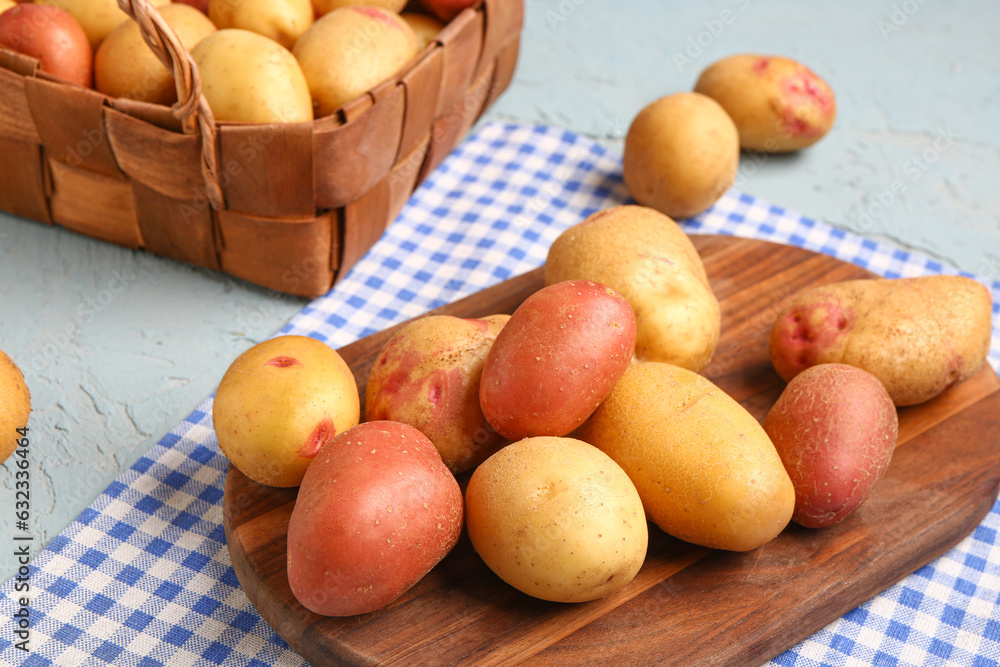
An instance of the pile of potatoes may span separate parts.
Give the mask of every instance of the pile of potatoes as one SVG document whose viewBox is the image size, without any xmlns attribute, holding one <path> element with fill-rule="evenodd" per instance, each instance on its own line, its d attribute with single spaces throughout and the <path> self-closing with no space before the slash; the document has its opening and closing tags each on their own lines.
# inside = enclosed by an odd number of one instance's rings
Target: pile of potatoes
<svg viewBox="0 0 1000 667">
<path fill-rule="evenodd" d="M 641 110 L 630 125 L 625 141 L 623 175 L 629 193 L 639 204 L 654 208 L 674 218 L 687 218 L 707 210 L 733 185 L 738 171 L 740 150 L 774 153 L 797 151 L 816 143 L 831 129 L 836 116 L 836 98 L 829 84 L 804 65 L 789 58 L 767 55 L 739 54 L 716 61 L 700 74 L 693 91 L 671 94 L 654 101 Z"/>
<path fill-rule="evenodd" d="M 673 219 L 648 207 L 619 206 L 598 212 L 562 233 L 548 250 L 544 285 L 511 313 L 467 319 L 435 314 L 406 323 L 390 338 L 370 367 L 362 416 L 356 380 L 334 350 L 313 339 L 285 335 L 250 349 L 225 373 L 212 410 L 220 447 L 236 467 L 260 483 L 300 487 L 288 529 L 287 560 L 290 588 L 303 605 L 318 614 L 344 616 L 379 610 L 415 584 L 456 545 L 464 527 L 476 552 L 500 578 L 527 595 L 558 602 L 580 602 L 610 595 L 632 581 L 645 559 L 651 529 L 692 543 L 722 550 L 750 551 L 777 537 L 791 521 L 812 529 L 836 524 L 863 505 L 889 466 L 898 435 L 897 406 L 927 400 L 978 371 L 986 359 L 991 331 L 991 295 L 980 283 L 958 277 L 852 281 L 803 292 L 775 320 L 770 339 L 773 366 L 788 385 L 762 423 L 702 374 L 720 338 L 720 309 L 697 251 Z"/>
<path fill-rule="evenodd" d="M 398 73 L 424 48 L 459 11 L 474 4 L 474 0 L 421 0 L 409 6 L 405 0 L 156 0 L 149 0 L 189 53 L 201 74 L 202 91 L 217 120 L 260 123 L 301 122 L 328 115 Z M 0 46 L 40 59 L 42 71 L 78 85 L 91 87 L 111 97 L 131 99 L 168 106 L 178 101 L 174 78 L 144 41 L 138 26 L 118 6 L 116 0 L 0 0 Z"/>
</svg>

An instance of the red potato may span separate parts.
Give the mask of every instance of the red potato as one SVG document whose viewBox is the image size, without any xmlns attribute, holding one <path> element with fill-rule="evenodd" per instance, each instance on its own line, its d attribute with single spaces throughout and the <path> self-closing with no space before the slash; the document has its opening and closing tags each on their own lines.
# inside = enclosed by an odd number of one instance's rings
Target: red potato
<svg viewBox="0 0 1000 667">
<path fill-rule="evenodd" d="M 861 369 L 843 364 L 822 364 L 807 369 L 792 379 L 766 417 L 763 427 L 774 445 L 795 488 L 795 507 L 792 520 L 808 528 L 826 527 L 841 521 L 865 502 L 888 468 L 898 436 L 898 415 L 889 394 L 876 377 Z"/>
<path fill-rule="evenodd" d="M 572 280 L 552 284 L 534 293 L 519 306 L 496 339 L 484 365 L 480 387 L 480 403 L 488 422 L 503 436 L 513 441 L 532 436 L 565 436 L 582 424 L 606 397 L 630 364 L 635 349 L 636 327 L 634 312 L 624 297 L 605 285 L 592 281 Z"/>
<path fill-rule="evenodd" d="M 0 45 L 39 60 L 43 71 L 81 86 L 90 87 L 92 82 L 93 66 L 93 54 L 86 34 L 78 22 L 65 10 L 58 7 L 37 5 L 25 3 L 0 13 Z"/>
<path fill-rule="evenodd" d="M 367 422 L 341 433 L 322 450 L 304 477 L 288 526 L 287 567 L 290 587 L 297 600 L 313 613 L 330 616 L 347 616 L 375 611 L 387 605 L 423 578 L 457 543 L 463 524 L 464 503 L 460 487 L 431 442 L 412 426 L 386 421 Z"/>
</svg>

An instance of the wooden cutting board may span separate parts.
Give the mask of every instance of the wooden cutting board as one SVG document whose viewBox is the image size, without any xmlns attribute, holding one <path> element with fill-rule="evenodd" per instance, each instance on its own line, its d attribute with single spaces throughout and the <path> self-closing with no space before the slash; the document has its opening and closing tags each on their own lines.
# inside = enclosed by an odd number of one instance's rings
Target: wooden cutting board
<svg viewBox="0 0 1000 667">
<path fill-rule="evenodd" d="M 297 491 L 257 485 L 230 466 L 225 486 L 223 522 L 235 571 L 252 604 L 289 645 L 314 665 L 342 664 L 433 665 L 580 664 L 677 665 L 758 665 L 789 648 L 941 554 L 973 530 L 994 505 L 1000 478 L 1000 381 L 987 365 L 978 375 L 925 404 L 900 410 L 899 443 L 887 474 L 866 504 L 840 524 L 819 531 L 791 525 L 773 541 L 747 554 L 715 551 L 671 539 L 651 524 L 648 558 L 634 581 L 613 596 L 582 604 L 549 603 L 521 594 L 494 575 L 475 554 L 466 538 L 414 588 L 380 612 L 346 618 L 321 618 L 300 606 L 289 591 L 285 563 L 286 529 Z M 731 237 L 693 236 L 722 307 L 722 336 L 715 358 L 703 373 L 762 420 L 784 386 L 768 361 L 767 335 L 778 312 L 799 292 L 821 284 L 872 276 L 859 267 L 797 248 Z M 434 311 L 466 317 L 511 311 L 544 283 L 539 269 Z M 339 350 L 354 371 L 363 398 L 368 369 L 394 329 L 387 330 Z"/>
</svg>

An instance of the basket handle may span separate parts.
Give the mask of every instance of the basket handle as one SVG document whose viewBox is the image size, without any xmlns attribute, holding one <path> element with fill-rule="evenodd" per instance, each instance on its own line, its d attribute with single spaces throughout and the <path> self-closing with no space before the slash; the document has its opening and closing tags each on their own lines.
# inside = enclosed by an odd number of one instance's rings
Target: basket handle
<svg viewBox="0 0 1000 667">
<path fill-rule="evenodd" d="M 173 74 L 179 101 L 173 106 L 173 115 L 180 120 L 184 132 L 190 134 L 200 133 L 202 140 L 201 165 L 206 187 L 206 194 L 213 207 L 218 210 L 225 208 L 224 196 L 219 182 L 215 120 L 211 110 L 201 91 L 200 75 L 193 60 L 172 29 L 148 0 L 117 0 L 118 6 L 138 24 L 143 39 L 156 56 Z"/>
</svg>

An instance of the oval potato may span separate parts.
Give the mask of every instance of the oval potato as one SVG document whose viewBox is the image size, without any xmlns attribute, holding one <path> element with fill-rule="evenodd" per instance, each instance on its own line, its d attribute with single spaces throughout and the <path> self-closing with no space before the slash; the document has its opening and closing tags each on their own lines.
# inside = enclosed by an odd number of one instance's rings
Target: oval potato
<svg viewBox="0 0 1000 667">
<path fill-rule="evenodd" d="M 457 543 L 463 524 L 463 497 L 460 487 L 431 442 L 413 427 L 391 421 L 365 422 L 336 436 L 322 451 L 304 477 L 288 524 L 287 549 L 287 575 L 291 591 L 303 606 L 320 615 L 347 616 L 375 611 L 390 603 L 424 577 Z"/>
<path fill-rule="evenodd" d="M 254 32 L 237 29 L 223 29 L 210 35 L 197 44 L 191 53 L 201 75 L 203 93 L 217 121 L 238 121 L 256 123 L 307 122 L 313 120 L 313 107 L 308 85 L 301 69 L 292 54 L 278 43 Z"/>
<path fill-rule="evenodd" d="M 329 115 L 393 76 L 417 55 L 421 47 L 418 39 L 409 25 L 394 12 L 371 6 L 351 6 L 333 10 L 320 18 L 297 40 L 293 52 L 305 75 L 316 109 L 317 117 Z"/>
<path fill-rule="evenodd" d="M 71 14 L 58 7 L 24 3 L 0 13 L 0 45 L 27 56 L 38 59 L 43 71 L 81 86 L 91 87 L 93 78 L 93 56 L 87 35 Z"/>
<path fill-rule="evenodd" d="M 550 247 L 544 271 L 546 285 L 567 280 L 592 280 L 606 285 L 619 292 L 633 308 L 636 320 L 636 357 L 643 360 L 666 362 L 696 371 L 705 367 L 712 358 L 720 336 L 721 318 L 719 305 L 709 283 L 702 261 L 690 239 L 671 218 L 653 209 L 636 206 L 618 206 L 591 215 L 584 221 L 565 230 Z"/>
<path fill-rule="evenodd" d="M 749 54 L 738 54 L 717 61 L 704 70 L 696 83 L 695 91 L 716 100 L 733 120 L 738 131 L 741 147 L 748 150 L 775 152 L 796 151 L 814 144 L 830 130 L 836 117 L 836 99 L 828 83 L 801 63 L 785 57 Z"/>
<path fill-rule="evenodd" d="M 262 484 L 280 487 L 297 486 L 317 454 L 335 435 L 357 424 L 360 419 L 360 397 L 352 371 L 340 355 L 326 344 L 310 337 L 285 335 L 255 345 L 237 357 L 224 374 L 213 401 L 213 422 L 220 449 L 233 465 L 251 479 Z"/>
<path fill-rule="evenodd" d="M 841 521 L 865 502 L 888 469 L 898 435 L 898 419 L 896 409 L 883 385 L 872 375 L 858 368 L 841 364 L 822 364 L 808 369 L 791 380 L 765 418 L 762 426 L 774 445 L 795 487 L 795 508 L 792 519 L 800 525 L 811 528 L 825 527 Z"/>
<path fill-rule="evenodd" d="M 314 22 L 314 12 L 311 0 L 209 0 L 208 14 L 214 24 L 220 29 L 234 28 L 246 30 L 260 34 L 279 43 L 287 49 L 291 49 L 299 38 Z"/>
<path fill-rule="evenodd" d="M 177 101 L 176 85 L 173 76 L 144 41 L 137 23 L 130 21 L 121 24 L 108 35 L 97 50 L 95 57 L 95 89 L 109 96 L 128 98 L 157 104 L 170 105 Z M 174 31 L 184 48 L 189 51 L 203 39 L 216 31 L 216 27 L 207 16 L 193 7 L 175 2 L 159 9 L 163 19 Z"/>
<path fill-rule="evenodd" d="M 698 93 L 677 93 L 659 99 L 643 108 L 630 125 L 625 141 L 623 159 L 623 175 L 628 191 L 638 203 L 656 209 L 673 218 L 687 218 L 707 210 L 732 186 L 738 170 L 740 149 L 738 132 L 732 120 L 721 106 L 711 98 Z"/>
<path fill-rule="evenodd" d="M 467 527 L 472 544 L 489 567 L 503 580 L 528 595 L 555 602 L 580 602 L 604 597 L 628 584 L 640 569 L 647 550 L 648 530 L 641 502 L 632 482 L 617 464 L 594 447 L 572 438 L 539 437 L 525 439 L 501 449 L 475 470 L 466 491 Z"/>
<path fill-rule="evenodd" d="M 624 469 L 637 488 L 647 516 L 665 532 L 685 541 L 713 548 L 747 552 L 768 542 L 779 534 L 791 519 L 795 498 L 794 488 L 777 452 L 759 423 L 738 403 L 705 378 L 693 372 L 664 363 L 642 362 L 631 365 L 609 396 L 578 431 L 580 438 L 604 451 Z"/>
<path fill-rule="evenodd" d="M 61 7 L 70 13 L 78 22 L 86 34 L 90 43 L 92 51 L 96 50 L 107 35 L 124 21 L 131 21 L 130 17 L 118 6 L 117 0 L 34 0 L 35 4 Z M 171 0 L 149 0 L 150 5 L 160 7 L 170 4 Z"/>
<path fill-rule="evenodd" d="M 511 441 L 531 436 L 565 436 L 578 427 L 607 395 L 630 363 L 635 347 L 635 318 L 627 300 L 607 286 L 591 281 L 566 281 L 544 287 L 527 298 L 516 310 L 496 338 L 484 364 L 480 386 L 480 403 L 485 417 L 497 432 Z"/>
</svg>

